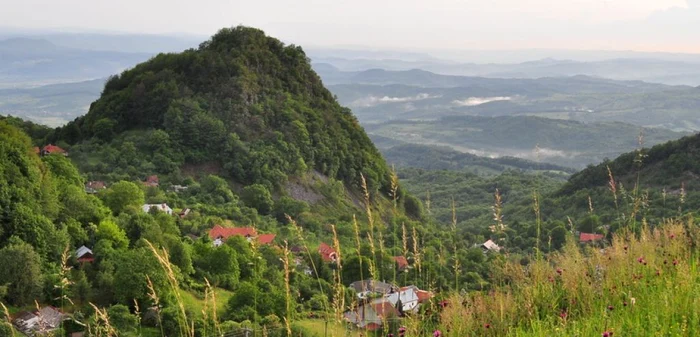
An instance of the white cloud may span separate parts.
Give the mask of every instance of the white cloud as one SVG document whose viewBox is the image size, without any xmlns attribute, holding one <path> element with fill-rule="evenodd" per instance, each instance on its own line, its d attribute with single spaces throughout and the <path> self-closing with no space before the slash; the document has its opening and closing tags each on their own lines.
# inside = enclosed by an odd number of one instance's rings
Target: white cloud
<svg viewBox="0 0 700 337">
<path fill-rule="evenodd" d="M 491 102 L 498 101 L 509 101 L 513 99 L 510 97 L 471 97 L 464 100 L 455 100 L 451 103 L 456 106 L 475 106 Z"/>
<path fill-rule="evenodd" d="M 432 95 L 425 93 L 421 93 L 414 96 L 400 97 L 392 97 L 386 96 L 380 97 L 372 95 L 354 101 L 349 105 L 352 107 L 370 107 L 375 106 L 381 104 L 392 103 L 411 102 L 423 100 L 433 98 L 438 98 L 442 96 L 438 95 Z"/>
</svg>

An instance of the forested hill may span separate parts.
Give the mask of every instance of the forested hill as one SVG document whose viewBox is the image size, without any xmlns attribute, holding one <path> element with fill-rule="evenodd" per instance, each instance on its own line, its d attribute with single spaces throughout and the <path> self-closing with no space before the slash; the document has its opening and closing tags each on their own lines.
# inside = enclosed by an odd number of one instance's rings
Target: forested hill
<svg viewBox="0 0 700 337">
<path fill-rule="evenodd" d="M 279 186 L 289 178 L 314 169 L 324 175 L 358 186 L 361 173 L 365 175 L 371 188 L 388 190 L 389 174 L 386 164 L 349 109 L 340 106 L 312 69 L 304 52 L 299 46 L 288 46 L 256 29 L 239 27 L 222 30 L 197 48 L 178 53 L 161 54 L 108 80 L 101 97 L 91 105 L 88 113 L 54 132 L 47 140 L 53 142 L 65 142 L 78 157 L 94 150 L 99 152 L 77 161 L 83 170 L 95 173 L 117 172 L 124 175 L 151 174 L 174 174 L 185 165 L 205 165 L 218 167 L 223 174 L 244 185 L 258 183 L 272 187 Z M 106 153 L 92 145 L 111 142 L 114 150 L 133 147 L 137 160 L 131 162 L 119 153 Z"/>
<path fill-rule="evenodd" d="M 682 183 L 686 189 L 700 189 L 697 183 L 700 173 L 700 133 L 673 141 L 657 145 L 651 148 L 624 154 L 612 161 L 606 161 L 595 166 L 591 166 L 573 175 L 567 184 L 562 187 L 560 194 L 570 194 L 582 189 L 607 186 L 609 182 L 609 167 L 615 180 L 631 187 L 639 176 L 642 187 L 653 188 L 679 189 Z"/>
</svg>

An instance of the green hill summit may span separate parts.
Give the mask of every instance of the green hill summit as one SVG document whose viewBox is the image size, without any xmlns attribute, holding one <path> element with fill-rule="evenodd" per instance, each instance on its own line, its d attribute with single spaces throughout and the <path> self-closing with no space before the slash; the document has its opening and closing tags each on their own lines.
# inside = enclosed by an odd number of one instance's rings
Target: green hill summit
<svg viewBox="0 0 700 337">
<path fill-rule="evenodd" d="M 56 131 L 51 140 L 55 142 L 62 140 L 69 144 L 115 142 L 123 145 L 133 141 L 137 155 L 131 163 L 129 154 L 101 153 L 88 160 L 93 165 L 84 171 L 98 172 L 106 170 L 127 173 L 152 169 L 152 173 L 171 174 L 186 165 L 215 165 L 227 176 L 242 184 L 262 183 L 271 187 L 305 171 L 314 170 L 326 176 L 357 185 L 360 180 L 360 173 L 365 175 L 371 188 L 388 190 L 389 174 L 386 164 L 349 109 L 341 107 L 311 68 L 308 58 L 300 47 L 283 43 L 254 28 L 237 27 L 222 30 L 197 48 L 178 53 L 161 54 L 108 80 L 100 98 L 91 105 L 88 113 Z M 138 133 L 138 141 L 132 139 Z"/>
</svg>

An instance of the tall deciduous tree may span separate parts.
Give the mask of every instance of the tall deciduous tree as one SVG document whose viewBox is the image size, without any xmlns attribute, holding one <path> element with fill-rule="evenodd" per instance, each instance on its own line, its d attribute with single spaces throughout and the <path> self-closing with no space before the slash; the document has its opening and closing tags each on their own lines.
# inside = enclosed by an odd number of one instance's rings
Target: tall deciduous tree
<svg viewBox="0 0 700 337">
<path fill-rule="evenodd" d="M 130 206 L 141 206 L 145 201 L 144 193 L 140 187 L 134 183 L 126 181 L 121 181 L 116 183 L 104 193 L 103 198 L 104 203 L 111 209 L 114 214 L 117 214 L 121 212 L 126 208 Z"/>
<path fill-rule="evenodd" d="M 9 284 L 8 289 L 7 298 L 9 302 L 15 305 L 24 305 L 33 303 L 40 296 L 42 288 L 41 259 L 38 253 L 28 244 L 20 240 L 13 239 L 9 245 L 0 250 L 0 284 Z"/>
</svg>

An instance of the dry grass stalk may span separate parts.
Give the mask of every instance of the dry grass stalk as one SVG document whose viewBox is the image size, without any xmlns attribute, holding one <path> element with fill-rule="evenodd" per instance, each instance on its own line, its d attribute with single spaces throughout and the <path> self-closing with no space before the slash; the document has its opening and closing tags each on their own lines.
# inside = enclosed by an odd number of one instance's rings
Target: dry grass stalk
<svg viewBox="0 0 700 337">
<path fill-rule="evenodd" d="M 166 250 L 159 251 L 155 246 L 147 240 L 144 240 L 153 253 L 166 274 L 169 285 L 174 293 L 176 301 L 178 305 L 180 317 L 178 321 L 183 336 L 194 337 L 194 322 L 190 325 L 188 322 L 188 318 L 180 292 L 179 283 L 177 279 L 171 263 L 170 263 L 168 254 Z"/>
<path fill-rule="evenodd" d="M 615 206 L 617 210 L 619 208 L 618 203 L 617 184 L 615 180 L 612 172 L 609 166 L 607 166 L 608 176 L 609 180 L 608 183 L 608 187 L 612 194 L 613 194 Z"/>
<path fill-rule="evenodd" d="M 109 317 L 106 309 L 101 309 L 96 306 L 92 303 L 89 303 L 91 307 L 95 310 L 95 314 L 93 320 L 93 324 L 88 324 L 88 335 L 92 337 L 114 337 L 118 336 L 118 331 L 111 325 Z"/>
<path fill-rule="evenodd" d="M 217 307 L 216 294 L 215 290 L 210 283 L 207 278 L 204 278 L 205 282 L 209 295 L 209 299 L 205 298 L 205 302 L 211 301 L 212 313 L 212 319 L 215 329 L 218 334 L 217 336 L 221 336 L 222 333 L 218 319 L 217 312 Z"/>
<path fill-rule="evenodd" d="M 533 209 L 535 213 L 536 217 L 536 248 L 535 246 L 536 258 L 539 260 L 541 257 L 540 245 L 541 227 L 542 222 L 539 198 L 539 195 L 537 191 L 533 191 Z"/>
<path fill-rule="evenodd" d="M 376 251 L 374 239 L 374 221 L 372 211 L 370 196 L 367 183 L 365 177 L 361 173 L 361 185 L 363 190 L 365 206 L 365 210 L 367 215 L 369 228 L 368 229 L 367 238 L 369 243 L 372 256 L 370 263 L 369 269 L 372 279 L 379 277 L 377 270 L 376 261 Z"/>
<path fill-rule="evenodd" d="M 292 217 L 286 214 L 285 216 L 290 224 L 297 234 L 299 240 L 307 253 L 308 258 L 310 262 L 318 283 L 319 289 L 324 298 L 327 298 L 319 276 L 317 268 L 313 258 L 304 238 L 302 233 L 302 229 Z M 327 303 L 326 303 L 325 313 L 330 312 Z"/>
<path fill-rule="evenodd" d="M 426 209 L 429 215 L 431 214 L 431 197 L 430 190 L 428 190 L 426 195 L 426 199 L 425 203 L 426 205 Z"/>
<path fill-rule="evenodd" d="M 455 202 L 453 197 L 452 200 L 451 206 L 452 210 L 452 223 L 453 247 L 454 259 L 453 270 L 455 274 L 455 291 L 459 291 L 459 276 L 461 271 L 459 258 L 458 254 L 457 243 L 458 239 L 457 230 L 457 222 L 456 207 Z"/>
<path fill-rule="evenodd" d="M 290 268 L 289 257 L 290 253 L 287 242 L 285 239 L 283 249 L 283 257 L 282 259 L 284 270 L 285 289 L 286 309 L 284 320 L 288 336 L 292 336 L 291 325 L 291 302 L 290 275 Z"/>
<path fill-rule="evenodd" d="M 590 214 L 592 215 L 594 213 L 594 209 L 592 199 L 590 195 L 588 197 L 589 215 Z"/>
<path fill-rule="evenodd" d="M 357 252 L 359 261 L 360 277 L 362 279 L 364 279 L 363 271 L 362 258 L 361 247 L 361 243 L 360 230 L 358 222 L 355 215 L 353 215 L 353 225 L 355 237 L 356 245 Z"/>
<path fill-rule="evenodd" d="M 394 210 L 395 212 L 397 211 L 398 203 L 398 187 L 399 189 L 398 177 L 395 170 L 395 168 L 392 164 L 391 177 L 391 184 L 390 189 L 391 187 L 391 195 L 393 203 Z"/>
<path fill-rule="evenodd" d="M 64 304 L 66 300 L 72 305 L 74 304 L 72 300 L 66 295 L 66 289 L 74 283 L 68 278 L 69 273 L 72 268 L 68 265 L 68 261 L 70 256 L 69 247 L 66 245 L 62 254 L 61 259 L 61 264 L 59 272 L 59 278 L 60 276 L 59 284 L 54 286 L 55 289 L 60 289 L 61 293 L 59 297 L 53 300 L 61 300 L 61 309 L 64 310 Z"/>
<path fill-rule="evenodd" d="M 153 307 L 155 308 L 156 312 L 157 323 L 160 328 L 161 332 L 161 336 L 164 336 L 164 334 L 160 309 L 161 310 L 160 299 L 149 276 L 146 275 L 148 294 L 149 297 L 152 301 Z"/>
<path fill-rule="evenodd" d="M 11 332 L 11 336 L 14 337 L 15 337 L 15 331 L 13 326 L 12 325 L 12 320 L 7 307 L 1 302 L 0 301 L 0 306 L 2 306 L 4 316 L 7 321 L 7 323 L 9 326 Z"/>
<path fill-rule="evenodd" d="M 412 236 L 413 246 L 414 263 L 419 272 L 419 276 L 421 273 L 421 257 L 419 249 L 419 238 L 415 227 L 413 227 L 412 230 L 413 238 Z"/>
<path fill-rule="evenodd" d="M 500 193 L 499 189 L 496 189 L 494 195 L 494 205 L 492 206 L 493 218 L 495 224 L 491 226 L 491 231 L 495 233 L 503 233 L 506 228 L 503 221 L 502 206 L 502 197 Z"/>
</svg>

